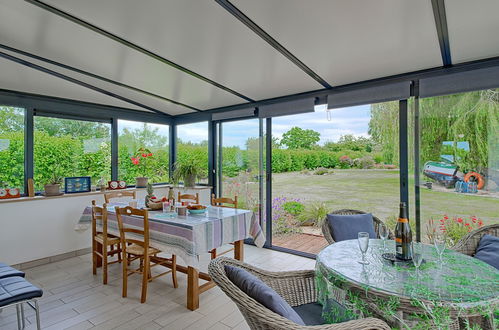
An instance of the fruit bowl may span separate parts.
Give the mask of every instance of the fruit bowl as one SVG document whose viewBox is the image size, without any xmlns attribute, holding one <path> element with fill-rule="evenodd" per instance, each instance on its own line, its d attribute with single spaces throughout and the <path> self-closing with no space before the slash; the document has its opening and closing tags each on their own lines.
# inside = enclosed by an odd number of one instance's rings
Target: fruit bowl
<svg viewBox="0 0 499 330">
<path fill-rule="evenodd" d="M 188 207 L 187 205 L 188 212 L 191 214 L 204 214 L 206 211 L 206 206 L 200 205 L 189 205 Z"/>
</svg>

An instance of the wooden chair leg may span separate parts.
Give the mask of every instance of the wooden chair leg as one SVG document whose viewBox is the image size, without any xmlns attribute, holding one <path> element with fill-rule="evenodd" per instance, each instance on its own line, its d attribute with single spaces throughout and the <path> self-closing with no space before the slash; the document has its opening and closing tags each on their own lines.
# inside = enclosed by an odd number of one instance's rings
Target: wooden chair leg
<svg viewBox="0 0 499 330">
<path fill-rule="evenodd" d="M 146 260 L 143 261 L 143 267 L 142 276 L 143 274 L 142 283 L 142 288 L 141 299 L 141 303 L 145 303 L 147 294 L 147 288 L 149 280 L 149 276 L 150 266 L 148 258 L 147 257 L 143 258 L 148 260 Z M 141 261 L 142 263 L 142 258 Z"/>
<path fill-rule="evenodd" d="M 106 285 L 108 281 L 108 255 L 107 251 L 108 247 L 104 244 L 102 244 L 102 250 L 103 266 L 102 270 L 103 274 L 103 284 Z"/>
<path fill-rule="evenodd" d="M 97 256 L 95 252 L 96 252 L 96 243 L 94 239 L 92 239 L 92 270 L 94 275 L 96 275 L 97 271 Z"/>
<path fill-rule="evenodd" d="M 117 247 L 118 246 L 119 253 L 118 251 L 118 262 L 121 263 L 122 261 L 122 256 L 121 252 L 122 250 L 121 243 L 118 243 Z"/>
<path fill-rule="evenodd" d="M 123 260 L 122 267 L 123 271 L 122 278 L 123 276 L 122 283 L 122 297 L 127 297 L 127 286 L 128 272 L 127 268 L 129 263 L 128 260 L 127 253 L 123 252 Z"/>
<path fill-rule="evenodd" d="M 172 279 L 174 288 L 178 288 L 177 276 L 176 271 L 176 255 L 173 254 L 172 257 Z"/>
<path fill-rule="evenodd" d="M 216 248 L 214 249 L 213 249 L 210 251 L 211 257 L 212 260 L 216 258 L 217 256 L 217 252 Z"/>
</svg>

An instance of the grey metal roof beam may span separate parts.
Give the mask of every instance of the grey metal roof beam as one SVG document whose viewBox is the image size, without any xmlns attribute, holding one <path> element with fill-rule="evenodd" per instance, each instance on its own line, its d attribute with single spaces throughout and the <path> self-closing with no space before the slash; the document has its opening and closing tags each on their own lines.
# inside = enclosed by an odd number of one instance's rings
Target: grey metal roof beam
<svg viewBox="0 0 499 330">
<path fill-rule="evenodd" d="M 327 88 L 333 87 L 328 83 L 304 63 L 282 45 L 275 39 L 266 32 L 235 6 L 227 0 L 215 0 L 216 2 L 249 28 L 251 30 L 294 64 L 324 87 Z"/>
<path fill-rule="evenodd" d="M 444 0 L 431 0 L 434 18 L 439 42 L 442 59 L 443 65 L 445 67 L 451 66 L 452 64 L 451 54 L 450 47 L 448 30 Z"/>
<path fill-rule="evenodd" d="M 250 102 L 254 101 L 254 100 L 240 93 L 197 73 L 167 59 L 140 46 L 122 38 L 97 26 L 83 20 L 57 8 L 38 0 L 24 0 L 27 2 L 57 15 L 104 36 L 113 40 L 152 58 L 183 72 L 214 86 Z"/>
<path fill-rule="evenodd" d="M 0 48 L 14 52 L 31 58 L 51 64 L 59 67 L 79 73 L 93 78 L 113 84 L 122 87 L 144 94 L 153 97 L 196 111 L 202 111 L 196 108 L 153 93 L 119 82 L 87 71 L 83 70 L 46 58 L 24 51 L 2 44 L 0 44 Z"/>
<path fill-rule="evenodd" d="M 156 109 L 135 101 L 125 97 L 103 89 L 79 80 L 41 66 L 3 52 L 0 52 L 0 57 L 4 58 L 11 61 L 25 66 L 48 74 L 67 81 L 75 84 L 95 91 L 100 93 L 120 100 L 134 105 L 157 113 L 166 116 L 170 117 L 172 116 Z"/>
</svg>

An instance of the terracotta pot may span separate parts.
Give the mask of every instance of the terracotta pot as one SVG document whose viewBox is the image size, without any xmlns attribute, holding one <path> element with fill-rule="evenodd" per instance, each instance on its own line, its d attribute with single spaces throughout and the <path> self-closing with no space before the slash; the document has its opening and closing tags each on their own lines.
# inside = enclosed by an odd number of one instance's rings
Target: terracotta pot
<svg viewBox="0 0 499 330">
<path fill-rule="evenodd" d="M 191 174 L 192 175 L 189 175 L 185 176 L 184 181 L 184 186 L 187 187 L 194 187 L 196 182 L 196 176 Z"/>
<path fill-rule="evenodd" d="M 60 194 L 60 184 L 46 184 L 45 186 L 44 184 L 45 196 L 55 196 Z"/>
<path fill-rule="evenodd" d="M 148 183 L 148 178 L 146 177 L 137 177 L 136 180 L 136 188 L 146 188 Z"/>
</svg>

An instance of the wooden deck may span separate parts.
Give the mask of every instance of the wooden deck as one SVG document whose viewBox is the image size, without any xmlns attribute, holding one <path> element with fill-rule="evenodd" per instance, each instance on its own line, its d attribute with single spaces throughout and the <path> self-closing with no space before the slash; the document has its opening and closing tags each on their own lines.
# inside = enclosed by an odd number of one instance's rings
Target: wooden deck
<svg viewBox="0 0 499 330">
<path fill-rule="evenodd" d="M 323 236 L 304 233 L 296 233 L 294 234 L 273 237 L 271 245 L 309 253 L 316 254 L 329 244 L 327 242 Z"/>
</svg>

